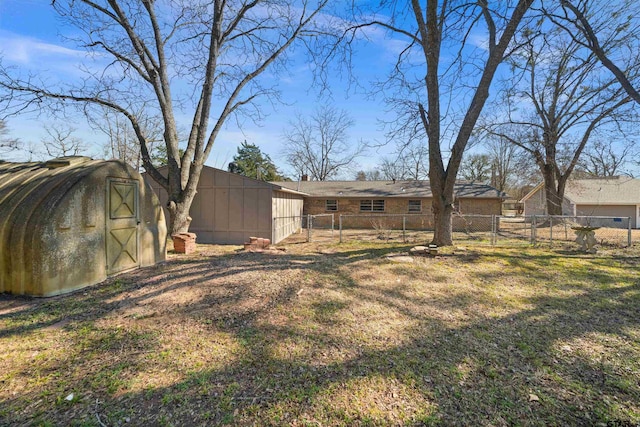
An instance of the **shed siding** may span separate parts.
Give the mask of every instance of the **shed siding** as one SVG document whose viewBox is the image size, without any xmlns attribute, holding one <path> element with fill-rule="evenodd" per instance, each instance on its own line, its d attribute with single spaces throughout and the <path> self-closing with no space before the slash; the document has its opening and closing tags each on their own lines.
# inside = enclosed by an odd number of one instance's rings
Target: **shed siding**
<svg viewBox="0 0 640 427">
<path fill-rule="evenodd" d="M 279 191 L 272 184 L 255 180 L 213 168 L 205 167 L 202 172 L 198 187 L 198 192 L 194 198 L 190 213 L 192 219 L 190 230 L 197 234 L 197 241 L 203 243 L 228 244 L 240 244 L 249 241 L 249 237 L 259 237 L 268 238 L 275 242 L 287 236 L 285 235 L 273 236 L 273 220 L 275 209 L 280 209 L 279 205 L 273 201 L 278 198 L 275 194 L 287 194 Z M 159 196 L 163 206 L 167 205 L 167 194 L 159 185 L 147 178 Z M 300 206 L 302 205 L 302 195 L 290 195 L 297 199 Z M 288 228 L 280 230 L 283 234 Z"/>
<path fill-rule="evenodd" d="M 299 195 L 281 191 L 274 191 L 272 198 L 273 226 L 273 242 L 277 243 L 292 234 L 301 230 L 301 218 L 303 210 L 304 202 L 303 198 Z"/>
</svg>

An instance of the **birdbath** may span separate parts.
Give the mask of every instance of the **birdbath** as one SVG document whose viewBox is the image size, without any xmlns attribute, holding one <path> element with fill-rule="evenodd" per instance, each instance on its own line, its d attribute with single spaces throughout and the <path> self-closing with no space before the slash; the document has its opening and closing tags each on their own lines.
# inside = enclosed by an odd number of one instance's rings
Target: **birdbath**
<svg viewBox="0 0 640 427">
<path fill-rule="evenodd" d="M 601 227 L 577 226 L 573 226 L 575 227 L 571 227 L 574 231 L 576 235 L 576 242 L 581 245 L 581 250 L 590 253 L 596 253 L 595 246 L 597 242 L 595 236 L 595 231 Z"/>
</svg>

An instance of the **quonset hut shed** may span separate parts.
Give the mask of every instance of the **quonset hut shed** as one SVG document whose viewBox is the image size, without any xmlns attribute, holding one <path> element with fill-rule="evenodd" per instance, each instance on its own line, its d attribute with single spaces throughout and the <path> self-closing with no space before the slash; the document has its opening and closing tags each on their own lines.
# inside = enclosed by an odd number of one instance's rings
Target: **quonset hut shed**
<svg viewBox="0 0 640 427">
<path fill-rule="evenodd" d="M 113 274 L 166 260 L 166 227 L 163 213 L 157 198 L 136 170 L 120 161 L 95 161 L 85 157 L 64 157 L 41 163 L 12 163 L 0 161 L 0 291 L 19 295 L 50 296 L 69 292 L 102 281 Z"/>
</svg>

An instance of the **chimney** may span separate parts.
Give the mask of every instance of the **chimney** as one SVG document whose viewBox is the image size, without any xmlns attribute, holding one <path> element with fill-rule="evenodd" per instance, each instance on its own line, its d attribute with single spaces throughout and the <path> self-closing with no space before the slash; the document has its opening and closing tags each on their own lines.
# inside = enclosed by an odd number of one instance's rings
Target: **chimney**
<svg viewBox="0 0 640 427">
<path fill-rule="evenodd" d="M 303 174 L 301 177 L 301 181 L 308 181 L 309 179 L 308 180 L 308 176 L 307 174 Z"/>
</svg>

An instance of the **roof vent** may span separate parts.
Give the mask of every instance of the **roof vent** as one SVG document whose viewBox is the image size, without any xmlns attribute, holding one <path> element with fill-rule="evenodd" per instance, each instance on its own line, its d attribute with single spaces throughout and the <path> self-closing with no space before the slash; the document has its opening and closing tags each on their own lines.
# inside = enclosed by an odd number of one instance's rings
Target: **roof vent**
<svg viewBox="0 0 640 427">
<path fill-rule="evenodd" d="M 92 160 L 92 158 L 84 156 L 67 156 L 63 157 L 60 157 L 49 160 L 45 162 L 45 167 L 52 169 L 70 166 L 79 164 L 87 162 Z"/>
</svg>

